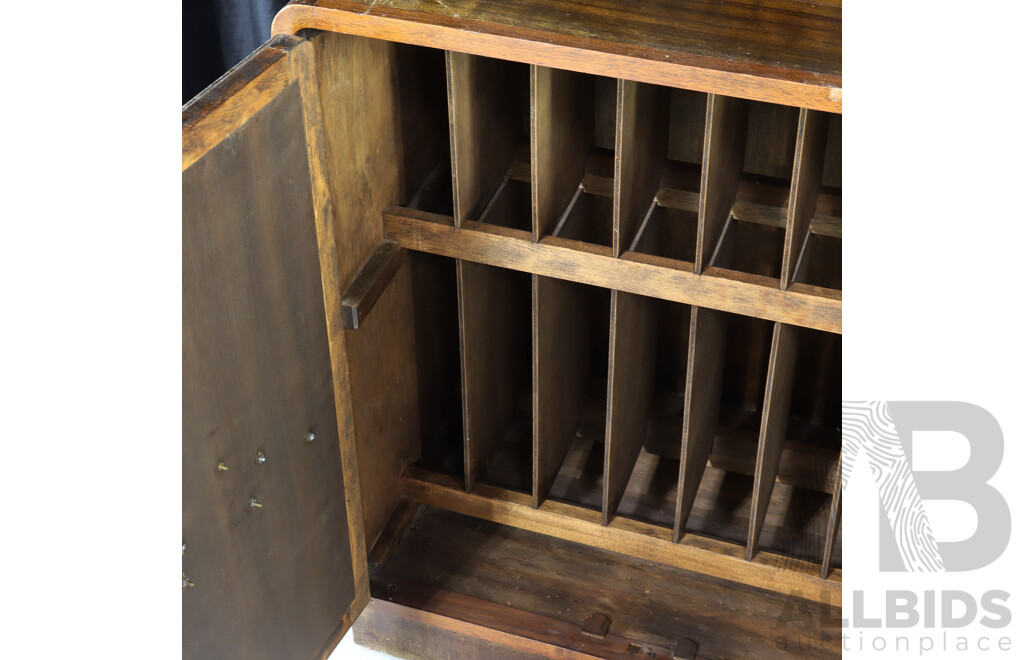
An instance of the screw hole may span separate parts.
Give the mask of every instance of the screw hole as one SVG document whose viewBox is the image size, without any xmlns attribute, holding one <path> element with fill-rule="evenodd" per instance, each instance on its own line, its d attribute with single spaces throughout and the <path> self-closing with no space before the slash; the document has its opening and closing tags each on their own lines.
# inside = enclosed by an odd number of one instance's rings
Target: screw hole
<svg viewBox="0 0 1024 660">
<path fill-rule="evenodd" d="M 392 593 L 397 591 L 397 586 L 394 584 L 390 584 L 387 586 L 387 590 Z"/>
</svg>

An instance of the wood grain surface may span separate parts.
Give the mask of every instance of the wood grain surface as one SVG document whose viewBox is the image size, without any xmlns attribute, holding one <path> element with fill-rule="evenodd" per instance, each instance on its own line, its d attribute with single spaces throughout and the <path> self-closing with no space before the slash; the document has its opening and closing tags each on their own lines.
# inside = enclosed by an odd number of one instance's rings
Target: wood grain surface
<svg viewBox="0 0 1024 660">
<path fill-rule="evenodd" d="M 591 348 L 589 296 L 585 287 L 567 281 L 533 275 L 533 461 L 533 502 L 536 507 L 545 499 L 580 424 L 588 385 L 588 361 Z"/>
<path fill-rule="evenodd" d="M 613 256 L 619 257 L 632 243 L 651 203 L 659 187 L 668 147 L 669 90 L 663 87 L 619 79 L 617 92 L 612 245 Z"/>
<path fill-rule="evenodd" d="M 494 620 L 498 630 L 516 629 L 516 634 L 543 639 L 545 624 L 562 633 L 561 640 L 551 640 L 578 652 L 592 650 L 600 657 L 612 657 L 613 643 L 604 654 L 596 651 L 601 641 L 580 634 L 589 616 L 601 613 L 611 620 L 606 636 L 633 644 L 635 657 L 644 657 L 647 650 L 683 648 L 687 639 L 697 643 L 700 658 L 807 658 L 838 657 L 841 650 L 839 608 L 688 571 L 541 534 L 426 507 L 412 521 L 416 531 L 408 533 L 384 571 L 379 584 L 387 590 L 378 594 L 397 603 L 416 603 L 426 610 L 472 620 L 475 612 Z M 522 588 L 526 583 L 544 588 Z"/>
<path fill-rule="evenodd" d="M 680 3 L 669 0 L 648 0 L 639 11 L 634 5 L 605 0 L 587 2 L 528 0 L 512 3 L 495 0 L 455 0 L 427 3 L 411 0 L 304 0 L 287 5 L 274 20 L 273 33 L 294 33 L 307 28 L 344 32 L 576 71 L 835 112 L 842 111 L 841 43 L 841 4 L 833 2 L 810 3 L 797 0 L 776 0 L 767 4 L 749 0 L 737 0 L 726 7 L 711 1 Z"/>
<path fill-rule="evenodd" d="M 238 128 L 267 103 L 276 98 L 292 81 L 287 52 L 301 40 L 290 35 L 278 35 L 259 48 L 182 107 L 182 171 L 186 170 L 207 152 Z"/>
<path fill-rule="evenodd" d="M 531 116 L 531 172 L 534 215 L 534 241 L 552 233 L 560 216 L 580 184 L 591 149 L 594 132 L 594 102 L 593 83 L 584 76 L 570 72 L 544 67 L 532 66 L 530 72 Z"/>
<path fill-rule="evenodd" d="M 461 479 L 410 467 L 403 478 L 403 493 L 423 504 L 631 556 L 640 559 L 694 571 L 735 582 L 832 605 L 841 605 L 841 570 L 833 570 L 827 579 L 820 579 L 820 560 L 801 560 L 762 550 L 751 562 L 745 559 L 743 545 L 699 535 L 687 535 L 678 543 L 673 542 L 670 528 L 621 517 L 614 518 L 607 526 L 602 525 L 602 511 L 548 500 L 534 510 L 531 495 L 478 483 L 472 493 L 466 493 Z"/>
<path fill-rule="evenodd" d="M 338 441 L 339 433 L 313 202 L 299 85 L 292 84 L 183 172 L 183 393 L 182 500 L 183 571 L 195 585 L 182 591 L 184 657 L 309 658 L 328 653 L 356 612 L 349 611 L 358 595 L 350 536 L 350 513 L 346 504 L 346 490 L 359 484 L 346 482 Z M 267 461 L 255 461 L 261 451 Z"/>
<path fill-rule="evenodd" d="M 691 311 L 685 394 L 678 496 L 674 524 L 674 539 L 678 541 L 685 531 L 688 518 L 696 497 L 713 447 L 718 426 L 725 353 L 727 318 L 721 312 L 694 307 Z"/>
<path fill-rule="evenodd" d="M 790 413 L 795 367 L 799 345 L 796 328 L 777 322 L 774 326 L 760 430 L 750 527 L 747 543 L 747 559 L 752 558 L 757 551 L 758 541 L 779 471 Z"/>
<path fill-rule="evenodd" d="M 607 525 L 614 517 L 644 440 L 654 386 L 656 314 L 655 299 L 620 291 L 611 291 L 609 365 L 604 466 L 604 487 L 602 501 L 602 523 Z"/>
</svg>

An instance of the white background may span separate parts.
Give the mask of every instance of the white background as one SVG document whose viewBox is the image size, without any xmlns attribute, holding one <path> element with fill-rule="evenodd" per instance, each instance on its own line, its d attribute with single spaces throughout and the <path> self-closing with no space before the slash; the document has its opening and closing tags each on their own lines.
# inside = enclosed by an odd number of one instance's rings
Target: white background
<svg viewBox="0 0 1024 660">
<path fill-rule="evenodd" d="M 992 413 L 1002 426 L 1006 449 L 1001 469 L 991 483 L 1008 499 L 1012 516 L 1024 518 L 1022 467 L 1021 375 L 1024 371 L 1019 290 L 1022 280 L 1021 206 L 1013 201 L 1022 183 L 1020 102 L 1021 57 L 1017 4 L 985 4 L 849 2 L 844 9 L 844 325 L 843 395 L 845 399 L 962 400 L 980 405 Z M 877 499 L 870 488 L 843 497 L 844 615 L 850 616 L 850 589 L 878 593 L 886 589 L 961 589 L 978 594 L 989 589 L 1008 590 L 1015 623 L 1000 632 L 972 627 L 967 635 L 1011 636 L 1012 653 L 930 654 L 923 657 L 1021 657 L 1024 652 L 1024 590 L 1017 562 L 1021 555 L 1019 534 L 1014 533 L 1002 560 L 982 571 L 937 575 L 878 574 Z M 961 510 L 932 516 L 957 539 L 973 533 L 974 516 Z M 911 654 L 850 654 L 859 657 L 906 657 Z M 924 441 L 914 447 L 925 458 L 930 446 Z M 932 449 L 942 461 L 943 446 Z M 870 478 L 852 479 L 862 487 Z"/>
<path fill-rule="evenodd" d="M 0 399 L 3 625 L 0 647 L 6 657 L 177 657 L 180 653 L 180 248 L 180 13 L 174 3 L 47 3 L 15 3 L 4 10 L 6 36 L 0 186 Z M 953 399 L 978 403 L 996 415 L 1006 436 L 1006 456 L 994 483 L 1009 501 L 1014 516 L 1024 515 L 1021 480 L 1021 326 L 1017 309 L 1022 268 L 1021 205 L 1020 37 L 1016 3 L 875 2 L 850 2 L 844 13 L 844 397 L 852 399 Z M 844 589 L 887 586 L 1003 588 L 1014 594 L 1009 607 L 1024 621 L 1024 588 L 1010 558 L 1021 554 L 1016 533 L 1002 563 L 985 571 L 953 576 L 876 576 L 873 509 L 859 510 L 852 494 L 844 505 Z M 1008 630 L 1018 654 L 1024 645 L 1020 623 Z"/>
</svg>

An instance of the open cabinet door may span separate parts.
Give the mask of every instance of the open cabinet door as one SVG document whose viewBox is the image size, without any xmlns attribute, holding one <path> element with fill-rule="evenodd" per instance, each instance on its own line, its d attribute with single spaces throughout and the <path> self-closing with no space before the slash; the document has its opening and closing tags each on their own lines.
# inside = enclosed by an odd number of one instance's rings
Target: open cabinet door
<svg viewBox="0 0 1024 660">
<path fill-rule="evenodd" d="M 309 41 L 277 36 L 183 109 L 183 657 L 188 658 L 326 658 L 368 600 L 365 547 L 346 370 L 336 368 L 341 318 L 333 235 L 324 215 L 329 213 L 318 102 Z"/>
</svg>

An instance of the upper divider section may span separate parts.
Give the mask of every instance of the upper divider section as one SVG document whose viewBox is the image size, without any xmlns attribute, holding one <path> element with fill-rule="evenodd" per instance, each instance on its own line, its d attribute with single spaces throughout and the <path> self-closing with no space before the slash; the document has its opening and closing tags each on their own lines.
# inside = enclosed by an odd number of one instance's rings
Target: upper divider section
<svg viewBox="0 0 1024 660">
<path fill-rule="evenodd" d="M 447 75 L 453 175 L 454 215 L 457 228 L 472 220 L 482 220 L 493 199 L 499 206 L 496 224 L 522 229 L 530 229 L 529 198 L 516 186 L 505 186 L 518 146 L 525 142 L 528 131 L 528 69 L 515 63 L 447 51 Z M 525 197 L 525 209 L 521 201 Z"/>
<path fill-rule="evenodd" d="M 797 0 L 775 0 L 769 4 L 753 0 L 735 0 L 724 13 L 719 5 L 649 0 L 640 13 L 631 4 L 608 0 L 593 0 L 584 6 L 531 0 L 510 3 L 499 0 L 452 0 L 442 3 L 424 3 L 417 0 L 296 0 L 280 11 L 273 24 L 273 34 L 292 33 L 308 28 L 348 33 L 600 75 L 838 113 L 842 113 L 842 29 L 841 2 L 833 0 L 811 4 Z"/>
<path fill-rule="evenodd" d="M 616 81 L 610 78 L 589 76 L 562 70 L 533 66 L 530 73 L 531 121 L 531 178 L 534 210 L 533 237 L 535 241 L 551 236 L 612 247 L 611 173 L 607 171 L 607 164 L 613 161 L 615 142 Z"/>
<path fill-rule="evenodd" d="M 667 155 L 669 126 L 669 94 L 667 88 L 619 79 L 617 93 L 612 248 L 613 256 L 617 257 L 627 250 L 635 237 L 658 190 Z"/>
<path fill-rule="evenodd" d="M 793 167 L 792 180 L 787 214 L 786 233 L 780 282 L 781 288 L 785 289 L 795 278 L 799 250 L 807 238 L 818 199 L 823 175 L 829 117 L 826 113 L 805 110 L 800 110 Z"/>
<path fill-rule="evenodd" d="M 746 102 L 730 97 L 710 95 L 708 99 L 702 168 L 696 255 L 694 272 L 699 274 L 710 264 L 720 237 L 730 216 L 738 185 L 742 167 L 746 136 L 745 127 L 748 110 Z"/>
</svg>

